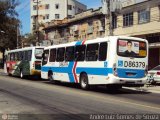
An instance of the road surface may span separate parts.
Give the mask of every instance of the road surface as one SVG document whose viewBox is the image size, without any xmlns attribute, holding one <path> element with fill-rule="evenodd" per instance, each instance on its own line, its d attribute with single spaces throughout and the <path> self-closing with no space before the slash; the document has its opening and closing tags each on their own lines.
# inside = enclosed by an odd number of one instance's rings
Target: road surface
<svg viewBox="0 0 160 120">
<path fill-rule="evenodd" d="M 81 120 L 81 119 L 85 118 L 91 119 L 91 115 L 96 114 L 96 115 L 101 114 L 142 114 L 142 115 L 147 114 L 156 114 L 160 113 L 160 94 L 147 92 L 137 91 L 126 89 L 115 91 L 107 91 L 104 87 L 95 88 L 89 91 L 85 91 L 80 89 L 78 85 L 61 83 L 57 84 L 52 84 L 47 81 L 43 80 L 37 80 L 21 79 L 17 77 L 11 77 L 4 75 L 0 75 L 0 114 L 11 114 L 26 115 L 26 120 L 28 116 L 29 117 L 39 119 L 54 119 L 52 118 L 59 119 L 69 119 L 67 120 L 73 119 L 73 120 L 77 119 Z"/>
</svg>

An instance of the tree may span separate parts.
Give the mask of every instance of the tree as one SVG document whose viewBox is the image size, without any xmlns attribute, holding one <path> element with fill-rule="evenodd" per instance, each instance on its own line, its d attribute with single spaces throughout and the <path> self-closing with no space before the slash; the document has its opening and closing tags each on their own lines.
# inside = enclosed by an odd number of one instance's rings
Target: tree
<svg viewBox="0 0 160 120">
<path fill-rule="evenodd" d="M 17 31 L 17 26 L 20 25 L 20 21 L 16 18 L 18 15 L 16 11 L 15 10 L 16 6 L 18 6 L 18 2 L 15 0 L 0 0 L 0 51 L 3 52 L 3 57 L 4 55 L 5 49 L 12 49 L 16 48 Z"/>
<path fill-rule="evenodd" d="M 26 40 L 22 42 L 29 44 L 30 45 L 33 44 L 31 45 L 36 45 L 37 41 L 36 36 L 37 38 L 36 33 L 30 33 L 25 35 L 26 36 Z M 44 39 L 44 35 L 40 30 L 39 33 L 39 39 L 41 43 Z"/>
</svg>

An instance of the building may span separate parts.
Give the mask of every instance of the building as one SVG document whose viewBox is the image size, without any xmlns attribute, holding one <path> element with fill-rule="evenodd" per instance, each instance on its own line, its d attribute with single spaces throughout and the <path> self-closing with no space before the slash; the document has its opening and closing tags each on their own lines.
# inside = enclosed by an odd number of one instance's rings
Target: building
<svg viewBox="0 0 160 120">
<path fill-rule="evenodd" d="M 31 7 L 31 22 L 30 29 L 31 27 L 31 32 L 36 29 L 36 24 L 37 14 L 38 12 L 38 20 L 40 28 L 42 25 L 43 27 L 43 23 L 50 22 L 48 21 L 55 20 L 61 20 L 67 17 L 71 17 L 75 15 L 77 13 L 79 13 L 87 9 L 87 6 L 75 0 L 31 0 L 30 9 Z M 37 6 L 38 4 L 38 8 Z"/>
<path fill-rule="evenodd" d="M 131 36 L 140 37 L 148 40 L 149 44 L 149 70 L 159 64 L 160 64 L 160 30 L 159 25 L 160 27 L 160 1 L 158 0 L 145 0 L 145 1 L 127 6 L 124 6 L 121 11 L 112 14 L 112 23 L 113 35 L 120 35 Z M 44 29 L 46 34 L 47 35 L 49 40 L 51 40 L 56 44 L 60 43 L 86 39 L 93 39 L 97 37 L 104 37 L 106 31 L 107 35 L 109 32 L 109 18 L 105 23 L 105 17 L 102 13 L 102 8 L 100 8 L 96 10 L 90 9 L 81 13 L 77 14 L 73 17 L 69 19 L 65 19 L 61 21 L 52 21 L 46 24 Z"/>
</svg>

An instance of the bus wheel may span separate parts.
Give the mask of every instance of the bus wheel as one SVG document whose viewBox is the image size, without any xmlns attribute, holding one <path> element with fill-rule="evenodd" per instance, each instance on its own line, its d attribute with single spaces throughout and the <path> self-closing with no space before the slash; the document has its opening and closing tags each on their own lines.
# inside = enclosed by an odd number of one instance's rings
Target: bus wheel
<svg viewBox="0 0 160 120">
<path fill-rule="evenodd" d="M 48 73 L 48 80 L 52 83 L 54 83 L 53 74 L 50 70 Z"/>
<path fill-rule="evenodd" d="M 24 77 L 22 70 L 20 70 L 20 78 L 23 79 Z"/>
<path fill-rule="evenodd" d="M 89 77 L 85 74 L 82 74 L 80 77 L 80 84 L 81 88 L 85 90 L 89 89 L 88 78 Z"/>
</svg>

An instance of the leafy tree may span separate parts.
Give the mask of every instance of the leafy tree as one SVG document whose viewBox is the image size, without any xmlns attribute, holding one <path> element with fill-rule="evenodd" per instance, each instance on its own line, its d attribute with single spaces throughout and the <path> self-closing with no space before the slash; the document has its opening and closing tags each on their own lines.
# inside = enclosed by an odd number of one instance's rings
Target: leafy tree
<svg viewBox="0 0 160 120">
<path fill-rule="evenodd" d="M 18 2 L 15 0 L 0 0 L 0 51 L 4 53 L 5 49 L 12 49 L 16 48 L 17 31 L 17 26 L 20 25 L 20 21 L 16 18 L 18 15 L 16 11 L 15 10 L 16 6 L 18 6 Z"/>
<path fill-rule="evenodd" d="M 31 45 L 36 45 L 37 41 L 37 35 L 34 33 L 30 33 L 25 35 L 26 36 L 26 40 L 22 42 L 27 43 L 30 45 L 33 44 Z M 44 39 L 44 35 L 43 32 L 39 31 L 39 40 L 41 43 Z"/>
</svg>

